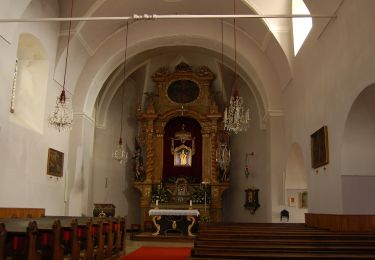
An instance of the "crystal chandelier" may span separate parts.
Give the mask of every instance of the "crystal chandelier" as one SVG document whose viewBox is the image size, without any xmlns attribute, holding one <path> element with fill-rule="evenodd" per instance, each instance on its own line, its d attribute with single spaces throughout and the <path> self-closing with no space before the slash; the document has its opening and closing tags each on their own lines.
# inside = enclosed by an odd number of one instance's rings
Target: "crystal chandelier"
<svg viewBox="0 0 375 260">
<path fill-rule="evenodd" d="M 65 90 L 63 90 L 60 95 L 60 96 L 57 97 L 55 108 L 52 112 L 48 118 L 48 122 L 50 126 L 56 128 L 59 132 L 62 130 L 71 130 L 72 126 L 73 118 L 73 113 L 70 102 L 67 99 L 65 95 Z"/>
<path fill-rule="evenodd" d="M 71 30 L 72 20 L 69 20 L 69 31 L 67 43 L 67 48 L 65 64 L 64 77 L 62 88 L 63 88 L 61 94 L 57 98 L 55 108 L 51 113 L 48 118 L 48 122 L 50 126 L 56 128 L 59 132 L 62 130 L 72 130 L 73 115 L 73 111 L 71 105 L 71 104 L 66 96 L 65 91 L 65 86 L 67 69 L 68 61 L 69 47 L 71 34 Z M 73 11 L 73 0 L 72 0 L 71 5 L 71 11 L 70 16 L 72 19 Z"/>
<path fill-rule="evenodd" d="M 248 127 L 248 123 L 250 119 L 249 113 L 249 109 L 245 109 L 243 98 L 239 95 L 239 91 L 237 85 L 238 80 L 237 71 L 237 61 L 236 56 L 237 58 L 236 45 L 236 20 L 234 17 L 234 52 L 235 74 L 235 79 L 233 87 L 234 90 L 229 103 L 229 107 L 226 108 L 224 112 L 224 129 L 229 132 L 236 134 L 243 131 L 247 131 Z M 235 0 L 234 1 L 234 14 L 236 14 Z"/>
<path fill-rule="evenodd" d="M 120 127 L 120 135 L 118 143 L 116 148 L 112 154 L 112 157 L 121 164 L 126 163 L 128 156 L 127 152 L 125 150 L 122 140 L 123 117 L 124 109 L 124 100 L 125 96 L 124 95 L 125 91 L 124 90 L 125 86 L 126 74 L 126 65 L 127 57 L 128 37 L 128 22 L 127 20 L 126 27 L 125 43 L 124 60 L 124 72 L 123 70 L 124 76 L 124 80 L 122 88 L 122 93 L 121 98 L 122 98 L 121 102 L 122 106 L 121 112 Z"/>
<path fill-rule="evenodd" d="M 229 107 L 225 109 L 224 114 L 224 129 L 229 132 L 234 132 L 232 133 L 236 134 L 243 131 L 247 131 L 248 127 L 248 123 L 250 119 L 249 113 L 249 109 L 245 109 L 243 99 L 238 93 L 233 94 L 230 99 Z"/>
<path fill-rule="evenodd" d="M 122 142 L 122 138 L 120 137 L 116 148 L 112 154 L 112 157 L 121 164 L 124 163 L 126 163 L 128 156 L 127 152 L 125 150 L 124 146 Z"/>
</svg>

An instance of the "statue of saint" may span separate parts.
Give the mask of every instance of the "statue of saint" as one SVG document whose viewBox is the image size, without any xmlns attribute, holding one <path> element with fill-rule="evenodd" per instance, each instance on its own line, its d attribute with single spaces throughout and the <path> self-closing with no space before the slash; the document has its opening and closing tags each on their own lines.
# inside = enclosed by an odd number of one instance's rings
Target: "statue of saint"
<svg viewBox="0 0 375 260">
<path fill-rule="evenodd" d="M 180 153 L 180 161 L 181 165 L 186 165 L 187 163 L 187 154 L 185 154 L 185 150 L 181 150 L 183 151 Z"/>
<path fill-rule="evenodd" d="M 135 154 L 133 157 L 133 158 L 135 161 L 135 168 L 134 166 L 135 174 L 135 180 L 138 181 L 143 181 L 145 176 L 144 175 L 145 172 L 144 171 L 143 163 L 142 152 L 140 147 L 137 147 L 136 150 Z"/>
</svg>

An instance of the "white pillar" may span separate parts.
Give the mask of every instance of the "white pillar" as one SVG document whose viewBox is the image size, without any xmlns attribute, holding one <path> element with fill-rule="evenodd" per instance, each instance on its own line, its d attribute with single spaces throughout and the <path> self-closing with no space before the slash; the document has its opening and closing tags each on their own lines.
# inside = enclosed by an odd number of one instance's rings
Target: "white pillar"
<svg viewBox="0 0 375 260">
<path fill-rule="evenodd" d="M 94 142 L 95 124 L 94 120 L 84 114 L 74 114 L 73 128 L 70 135 L 69 162 L 68 166 L 69 172 L 68 191 L 68 200 L 66 208 L 66 215 L 75 216 L 79 216 L 83 215 L 90 216 L 92 215 L 93 203 L 92 189 L 93 183 L 93 152 Z"/>
</svg>

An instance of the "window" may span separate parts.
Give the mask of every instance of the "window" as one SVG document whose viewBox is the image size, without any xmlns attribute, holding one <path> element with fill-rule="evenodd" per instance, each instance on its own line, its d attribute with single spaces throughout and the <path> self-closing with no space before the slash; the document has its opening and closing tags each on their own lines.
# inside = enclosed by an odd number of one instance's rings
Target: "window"
<svg viewBox="0 0 375 260">
<path fill-rule="evenodd" d="M 299 51 L 312 28 L 312 18 L 294 18 L 292 19 L 293 29 L 294 53 L 295 57 L 297 55 L 298 51 Z M 310 13 L 303 0 L 293 0 L 292 5 L 292 13 L 295 14 L 310 14 Z"/>
<path fill-rule="evenodd" d="M 20 35 L 17 53 L 17 72 L 14 81 L 14 85 L 12 91 L 11 120 L 23 126 L 34 130 L 41 133 L 43 132 L 45 103 L 47 87 L 49 67 L 49 63 L 47 53 L 39 40 L 31 34 L 24 33 Z"/>
</svg>

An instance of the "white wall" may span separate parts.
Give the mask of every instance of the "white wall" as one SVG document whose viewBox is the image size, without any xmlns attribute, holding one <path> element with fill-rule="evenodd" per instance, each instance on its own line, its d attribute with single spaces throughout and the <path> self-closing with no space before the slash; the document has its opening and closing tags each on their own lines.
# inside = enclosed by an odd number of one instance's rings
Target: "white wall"
<svg viewBox="0 0 375 260">
<path fill-rule="evenodd" d="M 0 178 L 0 207 L 40 207 L 46 209 L 46 214 L 53 215 L 64 215 L 65 211 L 64 196 L 64 178 L 50 177 L 46 175 L 47 157 L 48 148 L 52 148 L 63 152 L 65 156 L 64 171 L 64 176 L 68 173 L 66 169 L 69 157 L 68 150 L 68 133 L 59 133 L 55 130 L 47 126 L 47 118 L 55 103 L 57 96 L 61 90 L 53 80 L 53 66 L 50 66 L 47 85 L 47 93 L 40 93 L 47 96 L 40 105 L 45 105 L 45 110 L 42 134 L 30 128 L 16 124 L 9 119 L 9 112 L 14 66 L 17 55 L 18 37 L 20 33 L 30 33 L 40 40 L 47 53 L 49 63 L 54 65 L 57 45 L 57 36 L 59 29 L 59 23 L 20 23 L 18 24 L 2 24 L 1 32 L 6 31 L 5 35 L 8 41 L 0 40 L 0 80 L 2 84 L 0 91 L 0 163 L 1 167 Z M 32 1 L 23 14 L 18 12 L 27 6 L 27 1 L 7 1 L 0 4 L 2 11 L 7 10 L 7 15 L 2 16 L 12 15 L 12 17 L 26 16 L 41 17 L 53 17 L 58 15 L 58 7 L 56 1 Z"/>
<path fill-rule="evenodd" d="M 240 133 L 236 135 L 232 135 L 230 139 L 231 155 L 231 167 L 230 172 L 231 186 L 229 190 L 224 193 L 223 198 L 223 221 L 228 222 L 265 222 L 269 219 L 268 212 L 270 197 L 269 169 L 268 167 L 269 161 L 267 144 L 267 139 L 266 131 L 259 128 L 259 119 L 256 105 L 253 95 L 252 97 L 246 87 L 242 85 L 240 89 L 240 95 L 244 98 L 244 102 L 250 110 L 250 121 L 248 131 Z M 259 202 L 260 206 L 254 214 L 251 214 L 249 210 L 244 207 L 246 199 L 245 192 L 249 188 L 254 188 L 259 189 Z M 245 176 L 246 154 L 254 153 L 254 156 L 248 156 L 248 162 L 250 170 L 249 178 Z"/>
<path fill-rule="evenodd" d="M 309 203 L 309 211 L 313 213 L 343 213 L 343 201 L 341 186 L 341 152 L 346 118 L 352 104 L 357 95 L 367 86 L 375 82 L 375 61 L 374 57 L 375 33 L 375 28 L 369 25 L 374 23 L 372 11 L 374 7 L 374 1 L 364 1 L 345 1 L 339 10 L 337 19 L 333 20 L 322 33 L 319 38 L 314 29 L 301 49 L 295 60 L 294 67 L 294 79 L 284 93 L 286 112 L 286 122 L 287 148 L 295 142 L 300 143 L 305 158 L 310 158 L 310 135 L 322 126 L 327 125 L 328 129 L 330 156 L 330 163 L 326 166 L 316 170 L 311 169 L 311 160 L 305 160 L 305 167 L 308 171 Z"/>
<path fill-rule="evenodd" d="M 105 127 L 97 128 L 95 133 L 94 156 L 93 181 L 93 203 L 110 203 L 116 205 L 116 215 L 123 216 L 127 215 L 127 225 L 134 223 L 140 223 L 139 192 L 133 187 L 134 177 L 134 161 L 132 158 L 134 154 L 134 140 L 137 128 L 137 121 L 135 117 L 136 107 L 136 91 L 135 87 L 142 87 L 133 85 L 131 80 L 127 80 L 125 90 L 124 103 L 123 130 L 122 136 L 124 145 L 128 153 L 128 160 L 126 164 L 120 164 L 112 158 L 112 154 L 118 143 L 120 135 L 120 127 L 122 90 L 121 88 L 117 91 L 107 112 L 107 122 Z"/>
</svg>

